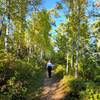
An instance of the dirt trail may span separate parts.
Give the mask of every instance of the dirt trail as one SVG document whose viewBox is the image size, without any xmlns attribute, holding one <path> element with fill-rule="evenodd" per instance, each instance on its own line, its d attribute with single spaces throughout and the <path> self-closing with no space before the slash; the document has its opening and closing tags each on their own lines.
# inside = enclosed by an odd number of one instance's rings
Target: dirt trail
<svg viewBox="0 0 100 100">
<path fill-rule="evenodd" d="M 44 83 L 42 95 L 41 100 L 64 100 L 65 93 L 66 91 L 65 92 L 66 87 L 63 83 L 62 85 L 61 82 L 57 80 L 56 81 L 54 77 L 52 78 L 48 78 L 46 74 L 45 76 Z"/>
</svg>

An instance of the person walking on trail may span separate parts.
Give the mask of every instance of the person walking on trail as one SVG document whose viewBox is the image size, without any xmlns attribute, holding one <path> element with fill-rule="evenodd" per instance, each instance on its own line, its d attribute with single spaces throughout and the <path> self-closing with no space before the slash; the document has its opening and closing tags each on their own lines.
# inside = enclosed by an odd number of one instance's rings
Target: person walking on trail
<svg viewBox="0 0 100 100">
<path fill-rule="evenodd" d="M 51 72 L 54 65 L 52 64 L 50 60 L 49 60 L 47 64 L 48 76 L 50 79 L 51 77 Z"/>
</svg>

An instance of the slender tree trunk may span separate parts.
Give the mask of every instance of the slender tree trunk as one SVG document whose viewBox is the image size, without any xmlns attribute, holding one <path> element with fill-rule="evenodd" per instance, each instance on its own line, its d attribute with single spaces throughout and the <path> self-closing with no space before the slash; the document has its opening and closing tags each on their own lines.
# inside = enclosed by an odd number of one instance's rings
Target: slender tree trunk
<svg viewBox="0 0 100 100">
<path fill-rule="evenodd" d="M 0 37 L 2 34 L 2 32 L 3 20 L 4 15 L 2 15 L 4 14 L 0 15 Z"/>
<path fill-rule="evenodd" d="M 73 41 L 72 48 L 72 53 L 71 64 L 71 68 L 75 69 L 74 68 L 74 43 Z"/>
<path fill-rule="evenodd" d="M 69 70 L 68 62 L 69 63 L 68 61 L 69 55 L 67 52 L 67 58 L 66 69 L 66 74 L 68 74 Z"/>
<path fill-rule="evenodd" d="M 42 49 L 41 48 L 40 55 L 40 60 L 44 59 L 43 58 L 43 53 L 44 53 Z"/>
<path fill-rule="evenodd" d="M 72 58 L 73 56 L 71 54 L 71 60 L 70 65 L 71 63 L 71 69 L 72 67 L 73 59 Z"/>
<path fill-rule="evenodd" d="M 29 48 L 29 56 L 31 56 L 32 52 L 32 48 L 30 46 Z"/>
<path fill-rule="evenodd" d="M 7 53 L 8 49 L 8 41 L 9 31 L 10 19 L 10 0 L 8 1 L 6 1 L 6 7 L 7 15 L 8 19 L 7 17 L 8 22 L 6 26 L 6 30 L 5 43 L 5 50 Z"/>
<path fill-rule="evenodd" d="M 78 36 L 77 43 L 76 56 L 76 63 L 75 74 L 75 78 L 78 78 L 78 68 L 79 56 L 79 48 L 80 36 L 80 24 L 78 27 Z"/>
<path fill-rule="evenodd" d="M 76 53 L 76 63 L 75 74 L 75 78 L 78 78 L 78 63 L 79 57 L 78 59 L 79 51 L 77 48 Z"/>
<path fill-rule="evenodd" d="M 74 56 L 72 52 L 71 61 L 71 67 L 74 71 Z"/>
<path fill-rule="evenodd" d="M 6 30 L 5 43 L 5 50 L 7 53 L 8 49 L 8 33 L 9 35 L 8 28 L 8 23 L 6 26 Z"/>
<path fill-rule="evenodd" d="M 28 58 L 27 56 L 28 63 L 30 60 L 30 58 L 32 54 L 32 48 L 30 47 L 28 47 Z"/>
<path fill-rule="evenodd" d="M 79 57 L 79 50 L 80 38 L 80 5 L 78 5 L 78 17 L 79 15 L 78 23 L 79 23 L 78 27 L 78 31 L 77 42 L 76 55 L 76 63 L 75 74 L 75 78 L 78 78 L 78 69 Z"/>
</svg>

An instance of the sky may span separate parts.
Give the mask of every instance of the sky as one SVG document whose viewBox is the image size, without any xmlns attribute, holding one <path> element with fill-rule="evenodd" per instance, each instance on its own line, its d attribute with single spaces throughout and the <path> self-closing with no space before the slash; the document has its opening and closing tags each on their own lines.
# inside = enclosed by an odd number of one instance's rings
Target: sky
<svg viewBox="0 0 100 100">
<path fill-rule="evenodd" d="M 42 6 L 48 9 L 54 8 L 57 2 L 61 1 L 59 0 L 43 0 L 42 2 Z"/>
<path fill-rule="evenodd" d="M 61 17 L 55 18 L 57 17 L 52 16 L 53 18 L 56 22 L 56 26 L 52 26 L 52 33 L 56 34 L 55 29 L 56 31 L 57 25 L 58 27 L 60 23 L 65 21 L 65 17 L 64 14 L 66 9 L 61 9 L 63 10 L 59 10 L 58 12 L 60 16 Z M 61 0 L 43 0 L 42 3 L 42 8 L 47 8 L 45 9 L 49 10 L 56 7 L 57 2 L 61 2 Z M 64 5 L 63 5 L 64 7 L 66 6 Z"/>
<path fill-rule="evenodd" d="M 52 17 L 55 19 L 56 23 L 56 27 L 52 26 L 52 33 L 56 34 L 55 30 L 57 27 L 57 25 L 58 27 L 61 22 L 65 22 L 65 18 L 64 13 L 66 13 L 67 10 L 65 9 L 67 9 L 66 5 L 63 4 L 64 9 L 59 11 L 60 16 L 61 17 L 57 18 Z M 61 2 L 61 0 L 43 0 L 42 4 L 42 8 L 43 7 L 49 10 L 50 9 L 54 8 L 55 7 L 57 2 Z M 88 0 L 88 4 L 89 2 L 88 7 L 86 11 L 88 16 L 88 13 L 90 13 L 93 12 L 91 13 L 95 12 L 99 14 L 100 14 L 100 8 L 93 8 L 93 6 L 94 2 L 98 2 L 99 1 L 100 3 L 100 0 Z M 96 17 L 91 16 L 88 20 L 89 23 L 93 23 L 96 19 Z"/>
</svg>

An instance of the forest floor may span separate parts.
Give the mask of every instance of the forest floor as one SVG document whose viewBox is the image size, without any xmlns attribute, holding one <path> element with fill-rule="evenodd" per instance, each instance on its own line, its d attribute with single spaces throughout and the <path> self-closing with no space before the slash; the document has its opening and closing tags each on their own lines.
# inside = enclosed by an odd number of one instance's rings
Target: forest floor
<svg viewBox="0 0 100 100">
<path fill-rule="evenodd" d="M 41 100 L 64 100 L 64 98 L 67 92 L 70 91 L 69 85 L 68 87 L 66 83 L 65 85 L 63 78 L 62 80 L 57 77 L 58 76 L 54 77 L 54 75 L 52 78 L 48 78 L 46 73 L 45 75 L 43 88 L 42 95 L 40 99 Z"/>
</svg>

